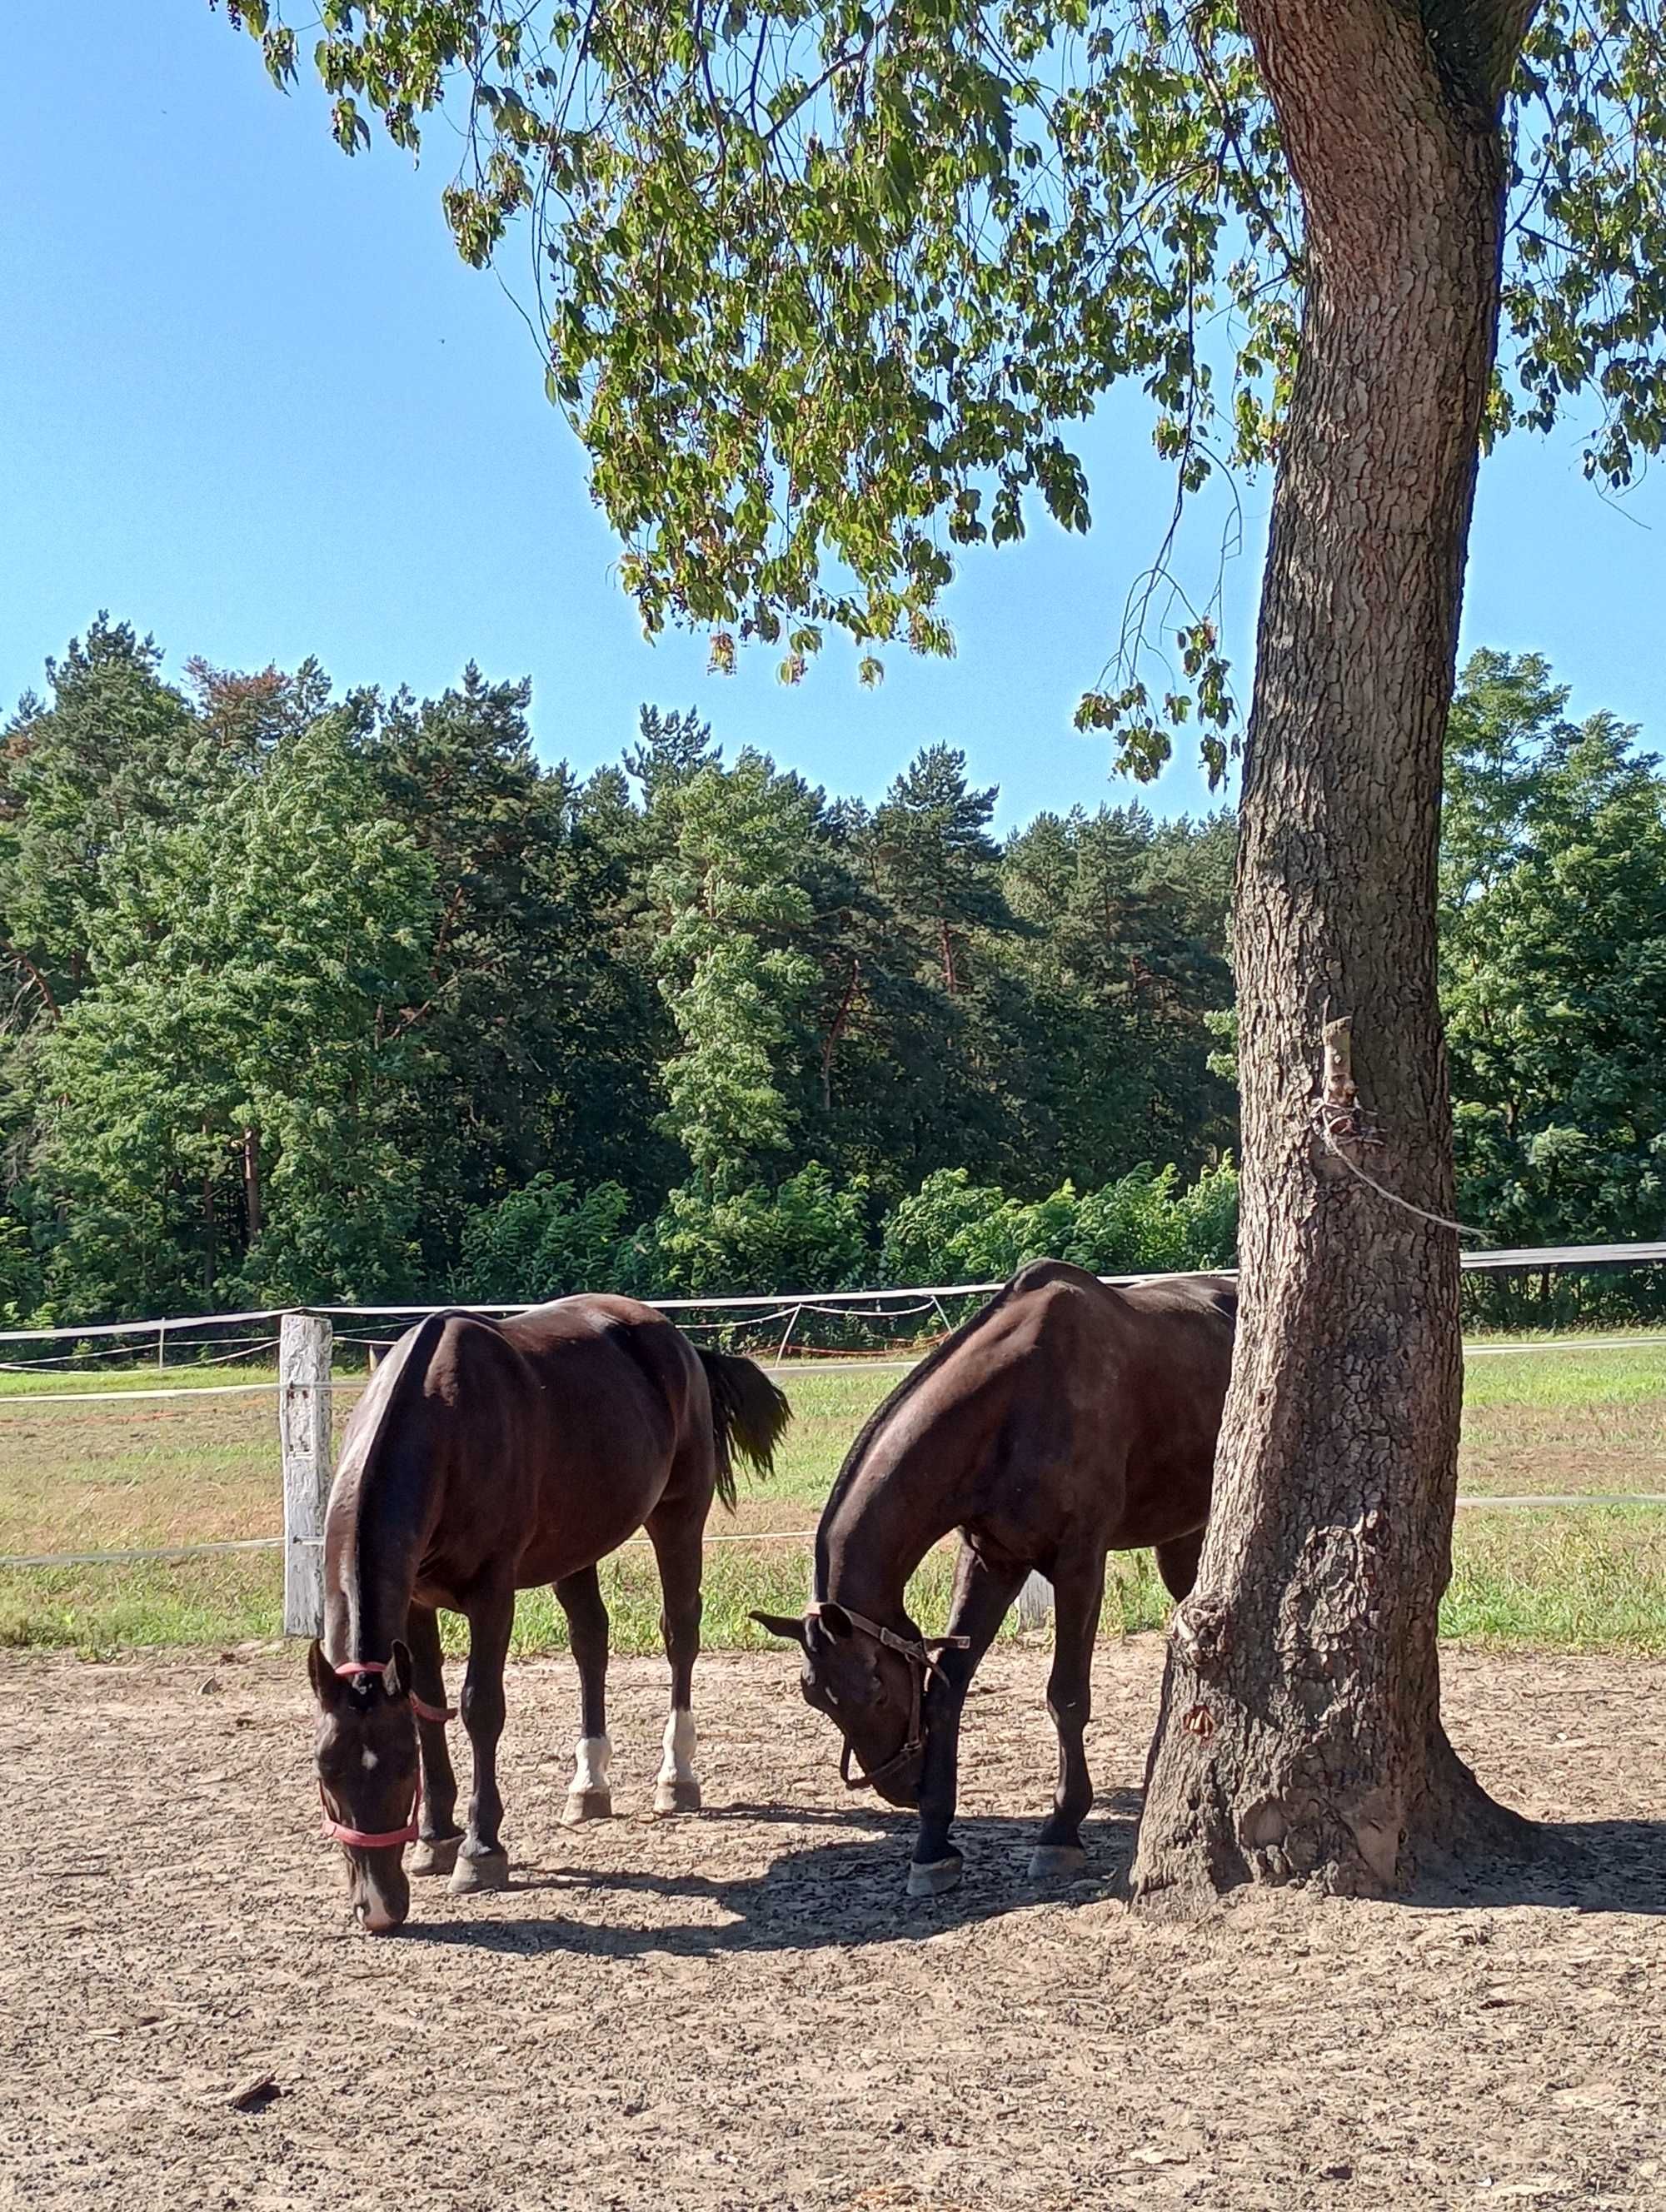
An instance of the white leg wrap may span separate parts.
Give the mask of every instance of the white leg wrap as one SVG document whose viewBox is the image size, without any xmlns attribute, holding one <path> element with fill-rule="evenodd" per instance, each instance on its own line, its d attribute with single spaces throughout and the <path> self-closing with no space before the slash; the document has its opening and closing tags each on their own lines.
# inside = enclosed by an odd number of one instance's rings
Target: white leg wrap
<svg viewBox="0 0 1666 2212">
<path fill-rule="evenodd" d="M 575 1749 L 575 1770 L 571 1789 L 575 1794 L 594 1791 L 605 1793 L 610 1788 L 609 1777 L 612 1749 L 611 1736 L 605 1734 L 599 1736 L 580 1738 Z"/>
</svg>

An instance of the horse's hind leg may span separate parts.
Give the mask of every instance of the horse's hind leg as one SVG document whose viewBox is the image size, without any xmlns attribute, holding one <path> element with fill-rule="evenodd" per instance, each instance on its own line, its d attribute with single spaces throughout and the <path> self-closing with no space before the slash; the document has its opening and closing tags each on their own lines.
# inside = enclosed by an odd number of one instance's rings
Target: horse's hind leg
<svg viewBox="0 0 1666 2212">
<path fill-rule="evenodd" d="M 416 1724 L 421 1771 L 420 1836 L 408 1865 L 412 1876 L 449 1875 L 453 1870 L 462 1835 L 455 1822 L 457 1783 L 450 1759 L 444 1723 L 419 1719 Z M 443 1708 L 445 1702 L 442 1657 L 436 1612 L 432 1607 L 412 1603 L 408 1617 L 407 1638 L 411 1653 L 416 1695 L 432 1707 Z"/>
<path fill-rule="evenodd" d="M 697 1737 L 691 1713 L 691 1680 L 700 1641 L 703 1530 L 710 1498 L 703 1500 L 684 1498 L 660 1504 L 644 1524 L 656 1554 L 662 1589 L 661 1630 L 672 1672 L 672 1708 L 664 1736 L 662 1764 L 655 1784 L 654 1810 L 661 1814 L 698 1811 L 702 1799 L 693 1762 Z"/>
<path fill-rule="evenodd" d="M 600 1591 L 597 1568 L 593 1565 L 555 1583 L 555 1593 L 569 1620 L 571 1646 L 581 1679 L 581 1731 L 575 1753 L 575 1769 L 562 1819 L 568 1826 L 611 1816 L 609 1769 L 612 1750 L 605 1718 L 605 1683 L 608 1659 L 609 1619 Z"/>
<path fill-rule="evenodd" d="M 1029 1869 L 1033 1879 L 1072 1873 L 1085 1863 L 1079 1828 L 1092 1803 L 1092 1785 L 1085 1759 L 1084 1739 L 1091 1709 L 1091 1661 L 1104 1595 L 1105 1554 L 1097 1545 L 1068 1558 L 1061 1553 L 1055 1569 L 1055 1654 L 1048 1689 L 1048 1709 L 1059 1736 L 1060 1765 L 1053 1814 L 1043 1826 Z"/>
<path fill-rule="evenodd" d="M 502 1889 L 508 1886 L 508 1861 L 499 1836 L 503 1802 L 496 1784 L 496 1753 L 505 1717 L 504 1669 L 514 1618 L 514 1599 L 512 1587 L 483 1590 L 466 1607 L 471 1644 L 460 1706 L 473 1755 L 473 1775 L 467 1827 L 450 1887 L 458 1894 Z"/>
</svg>

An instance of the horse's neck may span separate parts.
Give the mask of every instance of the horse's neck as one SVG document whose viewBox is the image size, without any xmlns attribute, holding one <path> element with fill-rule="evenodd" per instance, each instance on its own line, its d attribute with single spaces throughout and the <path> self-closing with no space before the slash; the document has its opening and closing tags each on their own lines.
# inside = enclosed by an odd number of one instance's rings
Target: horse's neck
<svg viewBox="0 0 1666 2212">
<path fill-rule="evenodd" d="M 928 1490 L 891 1470 L 860 1473 L 818 1537 L 815 1596 L 848 1605 L 888 1624 L 891 1618 L 906 1618 L 906 1583 L 935 1543 L 958 1524 L 961 1504 L 944 1480 Z"/>
<path fill-rule="evenodd" d="M 327 1578 L 326 1645 L 331 1662 L 386 1662 L 394 1639 L 404 1638 L 423 1540 L 430 1518 L 430 1493 L 436 1477 L 429 1455 L 398 1451 L 393 1439 L 380 1440 L 340 1500 L 340 1529 L 326 1532 L 333 1571 Z"/>
</svg>

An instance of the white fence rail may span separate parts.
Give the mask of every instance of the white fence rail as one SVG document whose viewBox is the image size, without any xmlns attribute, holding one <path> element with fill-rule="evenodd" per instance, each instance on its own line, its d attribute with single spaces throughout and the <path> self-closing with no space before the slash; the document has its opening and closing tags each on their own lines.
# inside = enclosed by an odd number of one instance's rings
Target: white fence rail
<svg viewBox="0 0 1666 2212">
<path fill-rule="evenodd" d="M 296 1310 L 332 1319 L 417 1319 L 432 1313 L 458 1310 L 454 1305 L 392 1304 L 378 1305 L 321 1305 L 116 1322 L 0 1330 L 0 1344 L 155 1337 L 165 1345 L 169 1334 L 183 1339 L 204 1328 L 281 1322 Z M 665 1313 L 708 1312 L 777 1314 L 784 1320 L 797 1312 L 840 1316 L 866 1306 L 903 1299 L 916 1303 L 897 1311 L 928 1310 L 933 1300 L 991 1295 L 1004 1285 L 998 1279 L 984 1282 L 644 1300 Z M 1462 1253 L 1460 1264 L 1465 1273 L 1596 1273 L 1641 1265 L 1666 1265 L 1666 1242 L 1546 1248 L 1521 1248 Z M 466 1309 L 491 1316 L 527 1311 L 530 1301 L 474 1303 Z M 1163 1275 L 1125 1273 L 1101 1276 L 1100 1280 L 1119 1286 L 1171 1278 Z M 1204 1271 L 1232 1279 L 1236 1269 Z"/>
<path fill-rule="evenodd" d="M 27 1569 L 183 1559 L 209 1554 L 282 1548 L 284 1557 L 284 1626 L 286 1634 L 316 1635 L 322 1626 L 324 1522 L 333 1469 L 331 1401 L 337 1389 L 362 1388 L 358 1378 L 337 1382 L 332 1373 L 336 1320 L 412 1322 L 444 1306 L 391 1305 L 274 1310 L 65 1328 L 0 1331 L 0 1344 L 110 1340 L 110 1357 L 121 1342 L 155 1337 L 160 1366 L 170 1338 L 183 1349 L 203 1349 L 200 1329 L 277 1322 L 280 1334 L 242 1346 L 232 1358 L 278 1346 L 279 1380 L 88 1391 L 35 1390 L 0 1395 L 0 1413 L 40 1407 L 277 1394 L 284 1510 L 283 1535 L 111 1551 L 46 1553 L 0 1557 L 0 1569 Z M 784 1361 L 783 1357 L 803 1315 L 861 1315 L 880 1322 L 941 1310 L 941 1300 L 991 1294 L 1002 1285 L 994 1283 L 646 1301 L 670 1315 L 709 1311 L 787 1324 L 769 1370 L 798 1374 L 906 1371 L 915 1360 L 872 1357 Z M 1666 1243 L 1516 1249 L 1462 1255 L 1469 1271 L 1589 1272 L 1666 1262 Z M 1466 1346 L 1466 1358 L 1524 1352 L 1658 1348 L 1662 1337 L 1620 1336 Z M 1457 1502 L 1466 1509 L 1666 1504 L 1666 1494 L 1649 1492 L 1611 1497 L 1467 1496 Z M 1032 1573 L 1018 1595 L 1019 1625 L 1037 1626 L 1051 1609 L 1051 1589 L 1042 1576 Z M 713 1536 L 712 1542 L 808 1542 L 814 1531 L 766 1532 Z M 506 1315 L 527 1310 L 524 1303 L 472 1306 L 483 1314 Z M 1100 1279 L 1122 1285 L 1159 1278 L 1112 1275 Z M 0 1364 L 36 1371 L 48 1361 Z"/>
</svg>

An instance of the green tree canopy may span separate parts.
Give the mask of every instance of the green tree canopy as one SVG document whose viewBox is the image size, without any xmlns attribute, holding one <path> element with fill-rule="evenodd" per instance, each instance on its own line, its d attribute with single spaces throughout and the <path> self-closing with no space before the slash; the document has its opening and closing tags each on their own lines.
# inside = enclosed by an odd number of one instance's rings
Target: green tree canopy
<svg viewBox="0 0 1666 2212">
<path fill-rule="evenodd" d="M 432 915 L 433 872 L 383 814 L 356 747 L 350 710 L 321 714 L 194 818 L 128 835 L 101 870 L 106 902 L 88 931 L 91 980 L 45 1038 L 32 1072 L 41 1099 L 40 1171 L 73 1201 L 48 1263 L 48 1286 L 69 1310 L 131 1310 L 161 1294 L 177 1307 L 230 1273 L 271 1297 L 304 1297 L 319 1279 L 355 1286 L 362 1296 L 403 1284 L 421 1202 L 421 1165 L 397 1139 L 405 1056 L 398 1010 L 411 999 Z"/>
<path fill-rule="evenodd" d="M 768 757 L 746 747 L 729 769 L 711 763 L 656 787 L 671 834 L 669 853 L 650 878 L 649 894 L 662 923 L 654 960 L 683 1048 L 664 1071 L 668 1123 L 708 1186 L 745 1182 L 759 1161 L 789 1147 L 794 1114 L 778 1064 L 817 983 L 817 969 L 803 945 L 813 916 L 801 879 L 822 801 L 797 775 L 778 774 Z"/>
<path fill-rule="evenodd" d="M 469 669 L 438 697 L 367 692 L 337 702 L 318 667 L 239 674 L 189 660 L 178 686 L 131 629 L 103 622 L 53 665 L 51 697 L 26 702 L 10 726 L 0 830 L 9 997 L 0 1022 L 0 1305 L 91 1319 L 279 1297 L 553 1291 L 599 1275 L 640 1287 L 770 1288 L 770 1255 L 805 1284 L 872 1272 L 885 1215 L 951 1163 L 1030 1202 L 1073 1174 L 1085 1188 L 1159 1156 L 1189 1171 L 1229 1136 L 1164 1066 L 1205 1047 L 1189 982 L 1159 970 L 1170 899 L 1212 901 L 1211 871 L 1142 813 L 1130 814 L 1128 927 L 1106 954 L 1104 993 L 1088 991 L 1068 910 L 1049 914 L 1020 859 L 1043 834 L 995 842 L 994 799 L 952 748 L 924 746 L 877 807 L 825 797 L 752 751 L 727 764 L 698 716 L 648 709 L 618 762 L 581 781 L 533 746 L 526 686 Z M 1119 994 L 1166 1012 L 1103 1034 L 1091 1019 Z"/>
<path fill-rule="evenodd" d="M 1564 717 L 1567 695 L 1538 657 L 1481 653 L 1468 663 L 1449 730 L 1447 830 L 1444 850 L 1443 981 L 1458 1100 L 1458 1157 L 1466 1205 L 1500 1243 L 1656 1239 L 1666 1231 L 1666 1077 L 1660 1066 L 1660 1039 L 1666 1031 L 1666 795 L 1653 757 L 1639 752 L 1636 731 L 1601 713 L 1576 726 Z"/>
<path fill-rule="evenodd" d="M 482 265 L 529 232 L 551 395 L 589 449 L 595 493 L 628 549 L 623 576 L 651 632 L 672 619 L 707 627 L 721 664 L 747 639 L 778 646 L 790 680 L 836 626 L 863 646 L 950 649 L 939 605 L 961 546 L 1021 537 L 1032 494 L 1067 529 L 1087 526 L 1090 489 L 1067 432 L 1117 380 L 1140 383 L 1183 498 L 1219 465 L 1255 466 L 1274 453 L 1290 391 L 1309 239 L 1247 11 L 1219 0 L 1180 8 L 1134 0 L 941 0 L 878 9 L 851 0 L 794 7 L 501 0 L 335 1 L 313 54 L 345 151 L 366 143 L 372 118 L 413 150 L 442 108 L 464 140 L 444 209 L 463 257 Z M 1587 469 L 1619 484 L 1658 446 L 1665 412 L 1666 67 L 1655 0 L 1487 3 L 1420 9 L 1452 81 L 1502 72 L 1512 200 L 1503 293 L 1504 343 L 1488 430 L 1574 418 L 1589 428 Z M 1181 608 L 1177 668 L 1159 681 L 1128 648 L 1084 701 L 1083 719 L 1116 729 L 1129 762 L 1153 768 L 1187 717 L 1201 718 L 1206 757 L 1219 769 L 1235 720 L 1211 601 Z M 226 0 L 283 84 L 299 70 L 299 30 L 271 0 Z M 1125 648 L 1138 646 L 1169 599 L 1140 593 Z"/>
</svg>

